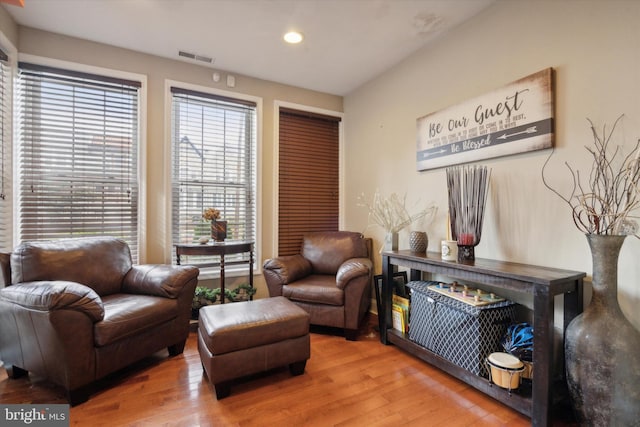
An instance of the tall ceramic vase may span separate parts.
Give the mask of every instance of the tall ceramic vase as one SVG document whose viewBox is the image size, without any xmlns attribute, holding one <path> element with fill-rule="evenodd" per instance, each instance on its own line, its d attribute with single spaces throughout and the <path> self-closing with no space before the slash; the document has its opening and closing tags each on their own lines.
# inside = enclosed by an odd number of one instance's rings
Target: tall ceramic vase
<svg viewBox="0 0 640 427">
<path fill-rule="evenodd" d="M 385 236 L 385 239 L 382 247 L 381 248 L 381 252 L 384 251 L 394 251 L 398 250 L 398 233 L 396 232 L 387 232 Z"/>
<path fill-rule="evenodd" d="M 596 426 L 640 426 L 640 334 L 625 317 L 620 308 L 617 298 L 617 270 L 619 253 L 626 236 L 613 236 L 588 234 L 587 238 L 591 249 L 593 264 L 592 280 L 593 294 L 591 302 L 581 315 L 577 316 L 568 326 L 565 339 L 565 352 L 567 379 L 570 394 L 576 415 L 581 425 Z"/>
</svg>

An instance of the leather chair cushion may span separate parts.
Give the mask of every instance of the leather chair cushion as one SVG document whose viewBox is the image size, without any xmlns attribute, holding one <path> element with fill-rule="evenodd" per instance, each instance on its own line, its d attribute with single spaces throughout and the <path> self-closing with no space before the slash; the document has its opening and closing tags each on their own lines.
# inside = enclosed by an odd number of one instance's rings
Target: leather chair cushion
<svg viewBox="0 0 640 427">
<path fill-rule="evenodd" d="M 132 268 L 132 262 L 129 246 L 123 241 L 118 239 L 106 237 L 93 237 L 87 238 L 62 239 L 53 241 L 38 241 L 21 243 L 11 254 L 11 266 L 12 282 L 16 283 L 36 281 L 52 281 L 59 280 L 80 283 L 91 288 L 101 297 L 107 295 L 120 292 L 124 276 Z"/>
<path fill-rule="evenodd" d="M 344 305 L 344 291 L 336 286 L 336 280 L 335 276 L 325 275 L 310 275 L 291 284 L 283 285 L 283 295 L 293 301 L 340 306 Z"/>
<path fill-rule="evenodd" d="M 150 329 L 162 323 L 168 322 L 177 316 L 178 310 L 178 303 L 176 299 L 153 296 L 142 295 L 116 294 L 102 297 L 105 310 L 104 319 L 94 325 L 94 340 L 97 347 L 105 346 L 125 338 L 137 335 L 146 329 Z"/>
<path fill-rule="evenodd" d="M 307 335 L 309 330 L 309 317 L 308 313 L 283 297 L 275 297 L 252 301 L 231 303 L 201 307 L 199 319 L 199 332 L 203 342 L 213 355 L 217 355 L 279 342 L 288 339 Z"/>
<path fill-rule="evenodd" d="M 356 232 L 339 231 L 335 232 L 325 232 L 309 233 L 303 236 L 303 241 L 302 252 L 303 257 L 310 261 L 314 274 L 330 274 L 335 275 L 342 264 L 347 260 L 353 258 L 367 258 L 368 254 L 367 245 L 362 234 Z"/>
</svg>

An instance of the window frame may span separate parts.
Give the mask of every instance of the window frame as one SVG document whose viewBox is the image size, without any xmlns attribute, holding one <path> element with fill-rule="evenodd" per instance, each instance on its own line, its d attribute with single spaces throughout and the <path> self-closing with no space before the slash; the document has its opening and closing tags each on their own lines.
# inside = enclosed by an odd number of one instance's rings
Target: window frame
<svg viewBox="0 0 640 427">
<path fill-rule="evenodd" d="M 261 207 L 262 181 L 261 177 L 262 151 L 262 98 L 256 96 L 173 80 L 165 79 L 165 161 L 164 165 L 165 175 L 164 192 L 166 201 L 165 218 L 165 263 L 172 264 L 175 254 L 175 248 L 173 240 L 172 172 L 173 168 L 172 119 L 173 98 L 171 88 L 175 87 L 184 90 L 255 103 L 256 109 L 255 174 L 256 178 L 254 199 L 255 207 L 255 216 L 254 264 L 253 268 L 254 276 L 261 274 L 261 266 L 260 261 L 262 220 Z M 234 265 L 225 265 L 225 277 L 239 277 L 248 275 L 250 266 L 246 263 Z M 202 268 L 199 276 L 199 280 L 216 279 L 220 277 L 219 266 Z"/>
<path fill-rule="evenodd" d="M 82 73 L 92 74 L 111 78 L 135 81 L 140 83 L 137 109 L 138 123 L 137 131 L 138 147 L 137 163 L 138 197 L 138 228 L 137 232 L 138 246 L 138 255 L 137 264 L 143 264 L 147 262 L 146 238 L 147 222 L 146 218 L 147 208 L 147 169 L 146 165 L 147 147 L 146 129 L 147 125 L 147 75 L 140 74 L 60 60 L 40 56 L 18 53 L 18 62 L 26 62 L 45 67 L 57 68 Z M 20 165 L 17 160 L 18 146 L 20 139 L 18 133 L 19 127 L 14 134 L 14 155 L 15 165 L 13 177 L 18 179 L 14 179 L 14 194 L 18 195 L 19 177 L 21 173 Z M 13 208 L 14 220 L 14 233 L 16 242 L 20 241 L 21 237 L 18 225 L 19 217 L 19 204 L 15 203 Z"/>
<path fill-rule="evenodd" d="M 16 237 L 15 228 L 16 224 L 14 211 L 15 207 L 15 180 L 13 172 L 15 163 L 14 134 L 15 125 L 14 110 L 14 81 L 17 71 L 17 62 L 18 54 L 16 48 L 2 32 L 0 32 L 0 48 L 7 56 L 6 64 L 7 74 L 6 78 L 7 88 L 5 104 L 7 108 L 5 115 L 2 119 L 3 134 L 0 143 L 4 145 L 1 160 L 4 164 L 1 168 L 0 173 L 4 172 L 7 180 L 4 184 L 5 199 L 1 202 L 6 204 L 0 211 L 4 217 L 2 219 L 5 223 L 6 230 L 0 238 L 0 250 L 8 252 L 12 250 L 16 242 Z"/>
</svg>

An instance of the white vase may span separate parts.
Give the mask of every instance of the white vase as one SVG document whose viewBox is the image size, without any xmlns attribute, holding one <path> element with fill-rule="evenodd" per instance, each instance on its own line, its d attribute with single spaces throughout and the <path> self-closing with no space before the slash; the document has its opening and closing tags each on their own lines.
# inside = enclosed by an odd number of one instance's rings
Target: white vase
<svg viewBox="0 0 640 427">
<path fill-rule="evenodd" d="M 398 249 L 398 233 L 396 232 L 387 232 L 385 236 L 385 239 L 384 244 L 382 250 L 385 251 L 397 251 Z"/>
</svg>

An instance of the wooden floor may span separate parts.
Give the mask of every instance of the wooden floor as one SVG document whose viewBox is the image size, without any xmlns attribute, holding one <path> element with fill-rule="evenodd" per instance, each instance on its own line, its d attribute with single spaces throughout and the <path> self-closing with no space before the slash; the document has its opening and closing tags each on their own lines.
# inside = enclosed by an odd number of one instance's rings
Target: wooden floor
<svg viewBox="0 0 640 427">
<path fill-rule="evenodd" d="M 530 426 L 530 420 L 480 392 L 392 346 L 383 346 L 372 326 L 362 330 L 357 342 L 348 342 L 335 331 L 313 329 L 311 336 L 311 356 L 304 375 L 292 377 L 286 367 L 243 380 L 233 387 L 229 397 L 218 402 L 203 373 L 196 345 L 196 333 L 192 331 L 183 354 L 170 359 L 164 351 L 100 382 L 101 387 L 91 397 L 89 401 L 70 409 L 71 425 L 86 426 L 401 426 Z M 65 403 L 62 392 L 54 386 L 33 376 L 14 380 L 8 379 L 4 370 L 0 368 L 0 403 Z M 562 422 L 553 424 L 569 425 Z"/>
</svg>

